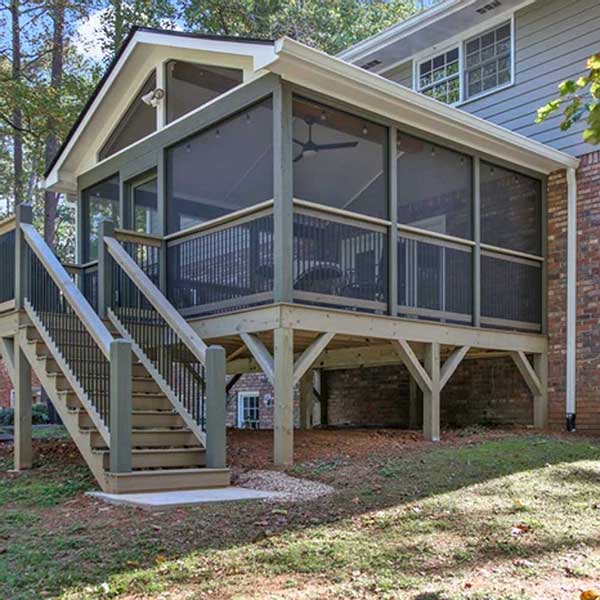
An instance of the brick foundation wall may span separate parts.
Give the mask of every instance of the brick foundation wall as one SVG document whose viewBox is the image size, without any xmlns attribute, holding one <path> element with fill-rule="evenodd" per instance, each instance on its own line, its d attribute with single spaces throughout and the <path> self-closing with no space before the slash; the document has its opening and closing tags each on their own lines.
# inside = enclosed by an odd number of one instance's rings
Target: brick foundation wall
<svg viewBox="0 0 600 600">
<path fill-rule="evenodd" d="M 273 429 L 273 406 L 274 399 L 273 388 L 263 374 L 244 374 L 230 391 L 227 400 L 227 427 L 237 427 L 237 404 L 239 392 L 258 392 L 260 397 L 259 410 L 259 429 Z M 298 390 L 294 389 L 294 423 L 297 428 L 299 424 L 299 399 Z"/>
<path fill-rule="evenodd" d="M 441 422 L 443 426 L 464 426 L 478 424 L 504 424 L 529 425 L 533 422 L 532 399 L 526 386 L 510 358 L 494 359 L 468 360 L 461 364 L 443 391 L 441 398 Z M 332 371 L 326 372 L 328 395 L 328 424 L 339 426 L 374 426 L 407 427 L 409 422 L 409 379 L 407 370 L 401 365 Z M 421 404 L 419 400 L 419 422 L 421 422 Z"/>
<path fill-rule="evenodd" d="M 12 389 L 12 383 L 9 377 L 4 364 L 2 360 L 0 360 L 0 408 L 10 408 L 10 393 Z"/>
</svg>

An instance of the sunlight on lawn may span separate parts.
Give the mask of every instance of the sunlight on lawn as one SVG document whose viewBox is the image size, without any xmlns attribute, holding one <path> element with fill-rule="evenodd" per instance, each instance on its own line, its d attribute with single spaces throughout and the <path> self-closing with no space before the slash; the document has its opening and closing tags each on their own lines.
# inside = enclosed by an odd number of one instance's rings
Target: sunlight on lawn
<svg viewBox="0 0 600 600">
<path fill-rule="evenodd" d="M 338 493 L 317 502 L 292 505 L 242 504 L 191 509 L 158 515 L 91 505 L 70 522 L 48 527 L 40 518 L 31 501 L 14 492 L 3 498 L 9 503 L 9 523 L 4 515 L 0 534 L 35 528 L 16 549 L 17 539 L 0 558 L 0 596 L 15 598 L 34 598 L 33 591 L 70 598 L 142 597 L 147 598 L 245 597 L 310 598 L 334 597 L 485 598 L 575 598 L 600 572 L 598 489 L 600 448 L 588 441 L 531 437 L 425 449 L 396 458 L 372 456 L 323 471 L 319 464 L 301 466 L 302 476 L 316 476 L 339 489 Z M 56 510 L 64 511 L 64 500 L 56 496 Z M 1 487 L 19 486 L 18 480 L 3 483 Z M 37 487 L 30 494 L 42 494 Z"/>
</svg>

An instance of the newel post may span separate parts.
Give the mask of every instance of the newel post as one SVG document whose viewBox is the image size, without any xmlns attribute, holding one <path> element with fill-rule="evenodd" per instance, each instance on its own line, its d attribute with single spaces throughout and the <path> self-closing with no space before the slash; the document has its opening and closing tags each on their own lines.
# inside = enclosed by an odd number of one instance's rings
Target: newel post
<svg viewBox="0 0 600 600">
<path fill-rule="evenodd" d="M 122 339 L 116 339 L 111 342 L 110 347 L 110 416 L 109 420 L 110 438 L 110 472 L 115 473 L 127 473 L 132 471 L 132 356 L 131 343 Z"/>
<path fill-rule="evenodd" d="M 110 258 L 104 240 L 108 237 L 114 237 L 114 223 L 110 220 L 103 220 L 100 229 L 98 243 L 98 313 L 101 318 L 107 318 L 107 310 L 111 305 L 113 290 L 112 274 Z"/>
<path fill-rule="evenodd" d="M 32 205 L 20 203 L 16 208 L 15 256 L 15 305 L 16 309 L 23 309 L 24 298 L 27 296 L 28 274 L 28 266 L 26 262 L 26 258 L 25 248 L 27 243 L 25 237 L 21 228 L 21 224 L 32 224 Z"/>
<path fill-rule="evenodd" d="M 225 468 L 226 464 L 226 360 L 224 347 L 216 346 L 210 346 L 206 352 L 205 374 L 206 380 L 206 467 L 211 468 Z"/>
</svg>

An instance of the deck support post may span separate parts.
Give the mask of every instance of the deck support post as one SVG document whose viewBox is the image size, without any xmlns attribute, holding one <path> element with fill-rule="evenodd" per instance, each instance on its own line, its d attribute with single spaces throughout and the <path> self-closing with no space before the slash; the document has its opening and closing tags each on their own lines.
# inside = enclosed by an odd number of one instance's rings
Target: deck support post
<svg viewBox="0 0 600 600">
<path fill-rule="evenodd" d="M 28 273 L 29 266 L 25 258 L 27 253 L 25 253 L 27 242 L 21 228 L 21 224 L 32 224 L 32 205 L 20 203 L 16 208 L 15 252 L 15 308 L 20 311 L 24 306 L 24 301 L 27 295 Z"/>
<path fill-rule="evenodd" d="M 111 473 L 129 473 L 132 469 L 132 352 L 131 343 L 123 339 L 116 339 L 111 342 L 110 347 L 110 469 Z"/>
<path fill-rule="evenodd" d="M 211 468 L 225 468 L 226 464 L 226 372 L 225 366 L 226 360 L 224 347 L 216 346 L 210 346 L 206 352 L 206 467 Z"/>
<path fill-rule="evenodd" d="M 32 400 L 31 367 L 18 342 L 15 342 L 14 362 L 15 366 L 15 379 L 14 383 L 15 389 L 14 422 L 14 469 L 18 471 L 31 468 L 32 464 Z"/>
<path fill-rule="evenodd" d="M 424 436 L 428 441 L 440 441 L 440 397 L 441 387 L 440 382 L 441 378 L 440 355 L 440 344 L 436 342 L 426 345 L 424 366 L 430 380 L 430 388 L 423 391 L 423 430 Z"/>
<path fill-rule="evenodd" d="M 414 378 L 409 374 L 409 429 L 418 429 L 418 386 Z"/>
<path fill-rule="evenodd" d="M 313 422 L 314 397 L 313 390 L 313 382 L 314 372 L 310 368 L 302 377 L 300 380 L 299 390 L 300 402 L 300 429 L 306 430 L 312 428 Z"/>
<path fill-rule="evenodd" d="M 276 328 L 273 333 L 274 343 L 274 465 L 285 466 L 293 464 L 293 451 L 294 447 L 293 438 L 294 417 L 293 402 L 293 377 L 294 365 L 293 342 L 293 328 Z"/>
</svg>

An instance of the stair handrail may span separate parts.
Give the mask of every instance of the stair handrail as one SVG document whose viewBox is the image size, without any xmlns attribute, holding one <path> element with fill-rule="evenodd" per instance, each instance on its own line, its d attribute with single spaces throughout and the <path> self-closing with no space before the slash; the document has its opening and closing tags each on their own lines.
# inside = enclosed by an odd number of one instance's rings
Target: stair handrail
<svg viewBox="0 0 600 600">
<path fill-rule="evenodd" d="M 109 331 L 100 318 L 93 309 L 61 263 L 32 224 L 21 223 L 20 227 L 28 244 L 58 287 L 66 300 L 77 315 L 106 358 L 110 361 L 111 356 L 110 349 L 113 338 Z"/>
<path fill-rule="evenodd" d="M 125 272 L 147 300 L 180 338 L 185 345 L 202 365 L 206 365 L 206 353 L 208 346 L 177 311 L 160 290 L 141 269 L 114 237 L 104 237 L 104 244 L 111 257 Z"/>
</svg>

